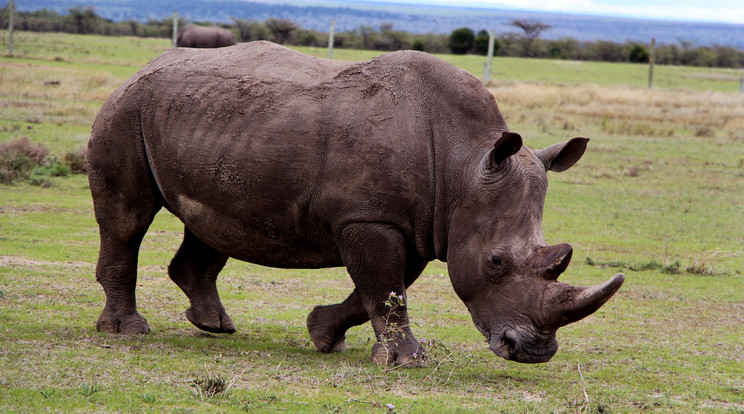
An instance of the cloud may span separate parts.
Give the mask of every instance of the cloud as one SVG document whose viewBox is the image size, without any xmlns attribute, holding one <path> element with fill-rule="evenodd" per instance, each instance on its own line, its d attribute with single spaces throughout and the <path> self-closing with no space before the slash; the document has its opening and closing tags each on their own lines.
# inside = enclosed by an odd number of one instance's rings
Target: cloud
<svg viewBox="0 0 744 414">
<path fill-rule="evenodd" d="M 594 14 L 628 16 L 638 18 L 651 19 L 676 20 L 709 21 L 735 23 L 744 23 L 744 7 L 719 7 L 713 6 L 709 7 L 689 6 L 659 6 L 651 4 L 629 7 L 616 5 L 594 4 L 585 11 Z"/>
</svg>

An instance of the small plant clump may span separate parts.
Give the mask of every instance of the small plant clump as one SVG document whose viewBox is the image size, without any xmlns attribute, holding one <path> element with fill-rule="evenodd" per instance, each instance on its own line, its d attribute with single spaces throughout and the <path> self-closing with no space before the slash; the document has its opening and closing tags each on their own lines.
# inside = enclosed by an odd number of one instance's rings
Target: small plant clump
<svg viewBox="0 0 744 414">
<path fill-rule="evenodd" d="M 85 397 L 89 397 L 98 392 L 101 391 L 101 387 L 94 381 L 88 384 L 84 384 L 80 386 L 80 394 L 84 396 Z"/>
<path fill-rule="evenodd" d="M 396 322 L 391 322 L 391 319 L 399 317 L 397 311 L 406 307 L 404 295 L 394 292 L 390 292 L 384 304 L 389 309 L 385 320 L 387 328 L 380 335 L 380 341 L 387 353 L 391 344 L 396 344 L 396 337 L 405 338 L 406 334 L 404 330 L 405 326 L 401 326 Z M 413 359 L 409 362 L 414 365 L 420 363 L 427 364 L 431 361 L 428 353 L 424 346 L 427 342 L 426 340 L 422 340 L 416 352 L 413 353 Z M 430 346 L 434 345 L 435 341 L 428 341 Z"/>
<path fill-rule="evenodd" d="M 387 299 L 385 300 L 384 305 L 389 308 L 388 313 L 385 319 L 387 328 L 380 336 L 380 341 L 387 352 L 391 343 L 394 343 L 395 338 L 399 336 L 405 337 L 402 327 L 399 326 L 397 322 L 391 322 L 391 318 L 398 318 L 397 310 L 400 308 L 405 307 L 405 300 L 403 295 L 397 295 L 396 292 L 390 292 Z"/>
<path fill-rule="evenodd" d="M 227 389 L 227 384 L 225 380 L 218 376 L 212 375 L 211 374 L 204 378 L 198 376 L 188 381 L 195 389 L 196 396 L 202 401 L 207 400 L 224 391 Z"/>
<path fill-rule="evenodd" d="M 64 157 L 64 164 L 68 166 L 72 172 L 77 173 L 87 173 L 87 147 L 84 146 L 76 151 L 67 152 Z"/>
</svg>

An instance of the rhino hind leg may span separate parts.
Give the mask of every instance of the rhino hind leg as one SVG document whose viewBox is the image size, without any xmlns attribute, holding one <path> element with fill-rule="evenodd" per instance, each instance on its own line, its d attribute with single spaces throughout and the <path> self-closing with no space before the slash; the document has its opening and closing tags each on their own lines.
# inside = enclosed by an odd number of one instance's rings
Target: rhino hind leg
<svg viewBox="0 0 744 414">
<path fill-rule="evenodd" d="M 98 331 L 131 335 L 136 334 L 144 334 L 150 331 L 146 319 L 137 312 L 136 305 L 135 291 L 137 276 L 138 249 L 145 231 L 134 234 L 128 238 L 123 238 L 115 234 L 104 226 L 101 226 L 101 246 L 96 271 L 96 278 L 102 286 L 106 296 L 106 300 L 104 308 L 96 323 L 96 327 Z"/>
<path fill-rule="evenodd" d="M 98 198 L 94 196 L 97 219 L 99 223 L 100 243 L 99 257 L 96 268 L 96 278 L 103 288 L 106 296 L 105 306 L 96 324 L 97 330 L 112 333 L 135 334 L 149 333 L 149 328 L 146 319 L 137 312 L 135 294 L 137 275 L 138 252 L 142 240 L 149 226 L 160 207 L 155 198 L 148 200 L 146 196 L 140 198 L 141 203 L 123 204 L 110 203 L 113 197 Z"/>
<path fill-rule="evenodd" d="M 191 306 L 186 312 L 187 319 L 200 329 L 214 333 L 234 333 L 236 328 L 233 322 L 226 312 L 221 302 L 216 285 L 217 276 L 226 263 L 228 257 L 213 249 L 195 236 L 190 230 L 186 227 L 183 241 L 168 269 L 169 276 L 177 284 L 190 300 Z"/>
<path fill-rule="evenodd" d="M 106 298 L 104 308 L 96 324 L 97 329 L 104 332 L 130 334 L 140 334 L 149 332 L 148 321 L 137 312 L 135 292 L 136 287 L 138 255 L 141 242 L 154 218 L 163 205 L 163 200 L 159 193 L 144 156 L 144 150 L 132 144 L 132 137 L 121 133 L 118 127 L 115 132 L 103 127 L 97 120 L 89 143 L 88 156 L 88 172 L 96 219 L 99 225 L 100 247 L 96 270 L 96 278 L 103 288 Z M 113 162 L 110 154 L 118 154 L 122 159 L 129 157 L 128 162 Z"/>
<path fill-rule="evenodd" d="M 307 318 L 307 326 L 310 336 L 318 351 L 326 353 L 341 351 L 345 348 L 345 334 L 348 329 L 354 326 L 360 325 L 369 321 L 369 317 L 355 290 L 346 300 L 341 303 L 332 305 L 316 306 L 310 313 Z"/>
</svg>

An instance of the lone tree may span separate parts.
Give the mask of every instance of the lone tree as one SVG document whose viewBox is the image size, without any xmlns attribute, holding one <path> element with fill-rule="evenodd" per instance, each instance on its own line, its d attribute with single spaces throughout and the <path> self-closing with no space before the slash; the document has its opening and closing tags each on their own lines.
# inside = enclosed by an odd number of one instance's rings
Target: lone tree
<svg viewBox="0 0 744 414">
<path fill-rule="evenodd" d="M 388 44 L 390 50 L 399 50 L 403 49 L 405 33 L 399 31 L 393 30 L 393 23 L 387 22 L 380 24 L 380 36 L 384 43 Z"/>
<path fill-rule="evenodd" d="M 300 27 L 298 24 L 293 21 L 284 19 L 271 18 L 265 21 L 265 25 L 274 36 L 277 43 L 282 44 L 288 39 L 290 35 Z"/>
<path fill-rule="evenodd" d="M 361 25 L 357 30 L 357 33 L 361 36 L 362 40 L 362 45 L 363 49 L 369 49 L 372 43 L 371 38 L 373 37 L 375 30 L 370 26 Z"/>
<path fill-rule="evenodd" d="M 475 35 L 472 29 L 465 27 L 453 30 L 448 39 L 448 47 L 452 52 L 454 54 L 465 54 L 473 48 Z"/>
<path fill-rule="evenodd" d="M 242 19 L 233 17 L 232 19 L 238 29 L 240 41 L 244 42 L 267 39 L 265 31 L 266 27 L 263 23 L 252 19 Z"/>
<path fill-rule="evenodd" d="M 477 54 L 482 55 L 488 55 L 489 33 L 485 29 L 481 29 L 476 35 L 474 41 L 474 49 Z M 498 40 L 494 38 L 494 45 L 493 54 L 498 55 L 501 46 Z"/>
<path fill-rule="evenodd" d="M 83 34 L 87 34 L 94 33 L 98 22 L 99 17 L 92 6 L 82 7 L 84 6 L 75 6 L 75 7 L 68 9 L 69 15 L 68 19 L 71 21 L 76 33 Z"/>
<path fill-rule="evenodd" d="M 635 43 L 629 53 L 629 61 L 632 63 L 648 63 L 650 55 L 647 49 L 641 45 Z"/>
<path fill-rule="evenodd" d="M 530 57 L 534 55 L 533 49 L 535 40 L 539 37 L 542 32 L 552 27 L 551 26 L 532 20 L 527 20 L 515 19 L 509 24 L 523 30 L 524 34 L 522 43 L 525 57 Z"/>
</svg>

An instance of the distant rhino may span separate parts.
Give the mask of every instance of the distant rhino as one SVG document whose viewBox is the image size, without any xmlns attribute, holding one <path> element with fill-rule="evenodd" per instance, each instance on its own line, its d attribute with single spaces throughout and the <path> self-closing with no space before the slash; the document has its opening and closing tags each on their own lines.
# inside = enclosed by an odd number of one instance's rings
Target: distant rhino
<svg viewBox="0 0 744 414">
<path fill-rule="evenodd" d="M 227 29 L 214 26 L 205 27 L 189 24 L 180 29 L 177 36 L 176 47 L 203 48 L 217 48 L 235 45 L 236 41 L 233 32 Z"/>
<path fill-rule="evenodd" d="M 493 97 L 475 77 L 431 55 L 412 51 L 390 53 L 362 63 L 341 62 L 312 57 L 266 42 L 254 42 L 217 50 L 172 49 L 158 57 L 114 92 L 96 117 L 89 145 L 89 178 L 102 245 L 95 275 L 106 293 L 106 304 L 96 326 L 101 331 L 131 334 L 149 332 L 147 321 L 137 312 L 135 298 L 137 259 L 141 241 L 158 210 L 164 207 L 185 223 L 184 240 L 169 267 L 169 275 L 192 302 L 185 316 L 199 328 L 212 332 L 233 332 L 237 329 L 221 304 L 215 281 L 228 257 L 268 266 L 287 268 L 346 267 L 356 287 L 343 303 L 315 307 L 307 318 L 308 331 L 318 350 L 328 352 L 343 349 L 346 329 L 371 320 L 378 341 L 372 348 L 372 361 L 385 364 L 422 364 L 423 350 L 411 331 L 405 305 L 407 289 L 434 258 L 447 262 L 452 285 L 497 356 L 521 362 L 546 362 L 557 352 L 556 329 L 593 313 L 619 289 L 625 279 L 622 273 L 595 287 L 577 287 L 557 282 L 572 257 L 570 244 L 546 245 L 541 226 L 548 171 L 566 171 L 583 156 L 588 139 L 579 137 L 535 152 L 523 146 L 521 137 L 508 129 Z M 403 304 L 390 313 L 390 296 Z"/>
</svg>

